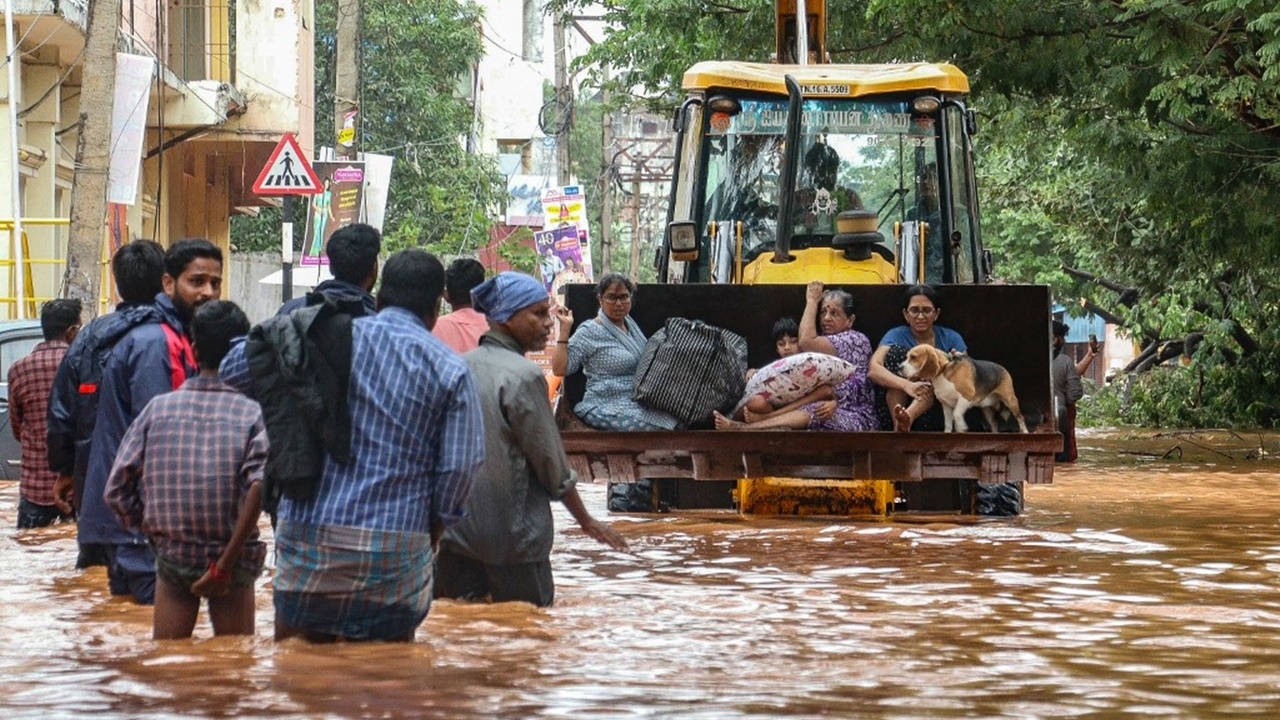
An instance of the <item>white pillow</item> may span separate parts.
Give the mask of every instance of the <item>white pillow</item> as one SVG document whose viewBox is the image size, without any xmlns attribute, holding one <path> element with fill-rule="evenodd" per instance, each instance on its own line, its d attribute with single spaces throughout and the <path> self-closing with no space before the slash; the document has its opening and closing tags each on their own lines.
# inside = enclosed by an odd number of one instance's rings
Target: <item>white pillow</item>
<svg viewBox="0 0 1280 720">
<path fill-rule="evenodd" d="M 767 399 L 774 408 L 782 407 L 803 397 L 822 385 L 827 384 L 834 386 L 843 382 L 858 369 L 855 365 L 836 356 L 813 352 L 806 352 L 779 359 L 758 370 L 747 383 L 739 408 L 753 396 L 760 395 Z"/>
</svg>

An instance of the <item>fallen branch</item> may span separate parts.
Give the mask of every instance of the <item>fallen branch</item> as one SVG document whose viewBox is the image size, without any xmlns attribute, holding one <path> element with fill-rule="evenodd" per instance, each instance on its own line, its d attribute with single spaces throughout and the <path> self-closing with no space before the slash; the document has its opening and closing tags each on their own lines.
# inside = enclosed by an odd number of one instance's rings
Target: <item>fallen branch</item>
<svg viewBox="0 0 1280 720">
<path fill-rule="evenodd" d="M 1180 444 L 1174 446 L 1162 454 L 1150 451 L 1122 450 L 1118 453 L 1125 455 L 1133 455 L 1143 457 L 1166 459 L 1176 451 L 1177 459 L 1182 460 L 1182 449 Z"/>
<path fill-rule="evenodd" d="M 1235 460 L 1236 458 L 1231 455 L 1207 446 L 1195 442 L 1190 440 L 1186 440 L 1184 441 L 1196 447 L 1213 453 L 1230 460 Z"/>
<path fill-rule="evenodd" d="M 1132 308 L 1137 302 L 1141 292 L 1136 288 L 1119 284 L 1119 283 L 1093 274 L 1085 271 L 1063 265 L 1061 268 L 1064 273 L 1081 280 L 1094 283 L 1119 294 L 1119 303 Z"/>
</svg>

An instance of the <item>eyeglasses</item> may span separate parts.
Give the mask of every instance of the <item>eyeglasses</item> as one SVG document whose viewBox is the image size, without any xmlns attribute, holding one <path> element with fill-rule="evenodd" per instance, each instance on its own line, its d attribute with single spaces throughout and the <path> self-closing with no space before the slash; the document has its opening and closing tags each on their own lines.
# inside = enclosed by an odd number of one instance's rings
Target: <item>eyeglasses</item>
<svg viewBox="0 0 1280 720">
<path fill-rule="evenodd" d="M 632 299 L 632 295 L 628 294 L 622 295 L 606 295 L 602 296 L 602 300 L 612 304 L 622 304 L 629 303 Z"/>
<path fill-rule="evenodd" d="M 914 316 L 928 316 L 932 315 L 936 312 L 936 308 L 928 307 L 908 307 L 906 312 Z"/>
</svg>

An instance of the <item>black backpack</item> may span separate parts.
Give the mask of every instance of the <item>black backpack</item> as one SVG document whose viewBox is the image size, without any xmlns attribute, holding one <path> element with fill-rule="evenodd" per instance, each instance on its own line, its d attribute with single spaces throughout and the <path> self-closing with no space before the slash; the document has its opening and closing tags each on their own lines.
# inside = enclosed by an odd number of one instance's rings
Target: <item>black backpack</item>
<svg viewBox="0 0 1280 720">
<path fill-rule="evenodd" d="M 264 473 L 264 509 L 274 517 L 281 495 L 304 501 L 313 497 L 323 470 L 326 453 L 341 463 L 350 460 L 351 422 L 347 398 L 352 359 L 352 322 L 367 313 L 363 303 L 359 298 L 337 298 L 317 292 L 307 295 L 306 307 L 270 318 L 254 326 L 245 340 L 244 353 L 270 441 L 270 450 Z"/>
<path fill-rule="evenodd" d="M 77 440 L 88 440 L 94 429 L 99 398 L 99 392 L 103 371 L 112 351 L 121 338 L 137 326 L 149 322 L 162 323 L 164 318 L 157 308 L 148 305 L 130 308 L 105 315 L 93 321 L 84 331 L 89 334 L 85 350 L 69 360 L 75 363 L 72 369 L 78 382 L 74 410 Z"/>
<path fill-rule="evenodd" d="M 154 305 L 138 305 L 101 316 L 88 324 L 77 337 L 60 365 L 55 379 L 47 415 L 49 468 L 58 472 L 69 472 L 75 478 L 77 497 L 83 497 L 83 484 L 87 471 L 92 436 L 95 427 L 100 396 L 100 386 L 105 366 L 116 344 L 133 328 L 148 322 L 163 323 L 163 314 Z M 64 412 L 70 417 L 57 417 Z"/>
</svg>

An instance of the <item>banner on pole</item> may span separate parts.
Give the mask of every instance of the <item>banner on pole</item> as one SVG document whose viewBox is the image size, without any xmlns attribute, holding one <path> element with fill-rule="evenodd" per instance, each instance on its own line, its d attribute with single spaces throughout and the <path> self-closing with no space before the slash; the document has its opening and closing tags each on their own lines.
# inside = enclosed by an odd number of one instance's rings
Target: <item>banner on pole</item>
<svg viewBox="0 0 1280 720">
<path fill-rule="evenodd" d="M 117 53 L 108 177 L 107 202 L 133 206 L 136 200 L 146 128 L 150 91 L 156 61 L 150 56 Z"/>
<path fill-rule="evenodd" d="M 363 162 L 355 161 L 327 161 L 314 163 L 314 169 L 320 182 L 320 191 L 311 197 L 307 215 L 300 266 L 328 265 L 328 258 L 324 251 L 329 239 L 338 228 L 360 221 L 365 173 Z"/>
<path fill-rule="evenodd" d="M 594 276 L 589 249 L 589 231 L 586 210 L 586 200 L 581 186 L 571 185 L 546 189 L 542 197 L 544 220 L 543 230 L 535 233 L 535 248 L 539 254 L 544 283 L 553 295 L 558 293 L 560 287 L 566 283 L 591 282 Z M 553 251 L 550 258 L 545 251 L 549 248 Z"/>
</svg>

